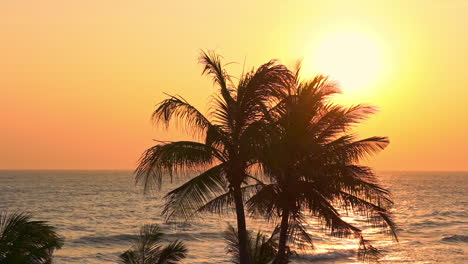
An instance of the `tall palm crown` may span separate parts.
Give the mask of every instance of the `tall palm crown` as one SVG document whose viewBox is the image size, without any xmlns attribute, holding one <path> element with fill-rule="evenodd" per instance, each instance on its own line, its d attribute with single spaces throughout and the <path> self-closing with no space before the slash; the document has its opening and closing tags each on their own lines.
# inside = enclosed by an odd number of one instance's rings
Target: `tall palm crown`
<svg viewBox="0 0 468 264">
<path fill-rule="evenodd" d="M 307 243 L 312 243 L 312 239 L 302 225 L 306 214 L 318 217 L 331 234 L 338 237 L 356 236 L 360 238 L 362 252 L 373 252 L 374 248 L 366 243 L 361 234 L 361 230 L 343 220 L 337 208 L 341 208 L 366 216 L 368 220 L 378 225 L 383 224 L 395 236 L 394 225 L 389 215 L 388 208 L 391 204 L 388 191 L 377 184 L 375 176 L 370 168 L 357 165 L 362 158 L 385 148 L 389 141 L 384 137 L 375 137 L 359 140 L 353 135 L 348 134 L 349 129 L 366 118 L 374 112 L 374 107 L 359 105 L 347 108 L 329 103 L 328 97 L 338 92 L 336 85 L 320 75 L 311 81 L 297 84 L 282 92 L 277 105 L 271 109 L 268 120 L 263 129 L 266 134 L 263 153 L 258 156 L 260 163 L 271 182 L 264 185 L 248 202 L 249 210 L 253 213 L 258 213 L 271 217 L 281 217 L 279 247 L 277 263 L 287 263 L 286 248 L 287 240 L 299 236 Z"/>
<path fill-rule="evenodd" d="M 253 124 L 260 120 L 272 95 L 277 91 L 284 89 L 293 79 L 291 72 L 284 66 L 271 61 L 254 70 L 242 75 L 236 86 L 223 67 L 220 57 L 213 53 L 201 52 L 200 63 L 204 66 L 203 73 L 211 77 L 219 89 L 218 93 L 214 96 L 208 117 L 204 115 L 180 96 L 172 96 L 159 104 L 153 115 L 154 121 L 168 124 L 174 119 L 183 120 L 192 131 L 204 138 L 204 142 L 183 141 L 164 143 L 159 144 L 147 150 L 142 156 L 136 171 L 136 181 L 142 183 L 148 189 L 161 186 L 164 177 L 172 177 L 180 172 L 187 172 L 191 170 L 202 170 L 203 172 L 171 192 L 166 197 L 167 201 L 163 213 L 166 217 L 179 216 L 187 218 L 204 210 L 216 212 L 218 209 L 229 206 L 234 202 L 238 225 L 240 254 L 242 264 L 249 263 L 246 244 L 247 238 L 242 191 L 242 185 L 249 179 L 249 169 L 255 156 L 253 152 L 256 139 L 262 136 Z M 211 203 L 210 201 L 220 195 L 226 199 L 217 199 Z"/>
<path fill-rule="evenodd" d="M 18 213 L 9 214 L 4 212 L 0 214 L 0 264 L 22 263 L 35 264 L 48 264 L 52 263 L 52 255 L 55 250 L 60 249 L 63 245 L 63 238 L 57 234 L 55 228 L 42 221 L 32 221 L 30 216 L 26 214 Z"/>
<path fill-rule="evenodd" d="M 162 233 L 158 225 L 150 224 L 152 225 L 145 225 L 141 228 L 140 233 L 130 249 L 120 255 L 120 262 L 124 264 L 176 264 L 186 257 L 187 250 L 183 242 L 177 240 L 172 242 L 165 246 L 161 246 L 161 241 L 164 237 L 164 233 Z"/>
</svg>

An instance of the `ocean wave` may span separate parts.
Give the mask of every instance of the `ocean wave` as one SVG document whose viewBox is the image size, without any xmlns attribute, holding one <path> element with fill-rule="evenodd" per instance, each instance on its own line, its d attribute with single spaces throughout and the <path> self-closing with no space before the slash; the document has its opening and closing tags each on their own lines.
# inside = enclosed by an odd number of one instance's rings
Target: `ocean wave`
<svg viewBox="0 0 468 264">
<path fill-rule="evenodd" d="M 420 216 L 425 217 L 440 217 L 459 218 L 466 218 L 468 215 L 467 211 L 465 210 L 435 210 L 422 215 Z"/>
<path fill-rule="evenodd" d="M 422 227 L 426 228 L 431 227 L 444 227 L 456 225 L 464 224 L 467 222 L 461 221 L 456 221 L 458 220 L 450 221 L 438 221 L 426 220 L 422 220 L 424 221 L 420 221 L 409 224 L 410 227 L 420 228 Z"/>
<path fill-rule="evenodd" d="M 79 238 L 72 241 L 73 243 L 86 244 L 100 244 L 119 243 L 131 241 L 137 238 L 137 235 L 123 234 L 118 234 L 120 235 L 100 236 L 84 236 Z"/>
<path fill-rule="evenodd" d="M 84 236 L 79 238 L 72 241 L 73 243 L 86 244 L 114 244 L 127 243 L 130 241 L 137 239 L 138 235 L 128 234 L 117 234 L 119 235 L 99 236 Z M 221 238 L 223 233 L 217 232 L 200 232 L 198 233 L 166 233 L 163 238 L 164 241 L 179 239 L 186 241 L 198 241 L 206 239 Z"/>
<path fill-rule="evenodd" d="M 214 239 L 218 239 L 222 238 L 222 232 L 182 232 L 178 233 L 166 233 L 164 236 L 163 240 L 171 240 L 180 239 L 186 241 L 200 241 Z"/>
<path fill-rule="evenodd" d="M 299 261 L 318 261 L 333 260 L 350 258 L 356 254 L 355 250 L 344 250 L 340 251 L 334 251 L 322 253 L 313 254 L 301 254 L 298 256 L 293 257 L 292 259 Z"/>
<path fill-rule="evenodd" d="M 468 243 L 468 236 L 464 235 L 450 235 L 452 236 L 443 237 L 441 240 L 441 241 L 446 242 L 463 242 Z"/>
</svg>

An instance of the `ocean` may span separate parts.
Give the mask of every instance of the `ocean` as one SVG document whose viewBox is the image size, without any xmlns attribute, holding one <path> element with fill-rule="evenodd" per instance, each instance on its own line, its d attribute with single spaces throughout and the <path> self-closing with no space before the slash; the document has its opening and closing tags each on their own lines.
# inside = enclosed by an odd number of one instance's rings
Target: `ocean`
<svg viewBox="0 0 468 264">
<path fill-rule="evenodd" d="M 85 264 L 98 264 L 117 263 L 118 255 L 126 250 L 142 225 L 148 223 L 159 223 L 171 239 L 179 238 L 185 241 L 189 250 L 188 258 L 182 263 L 229 263 L 229 256 L 225 252 L 225 245 L 222 234 L 228 223 L 235 225 L 234 216 L 207 215 L 200 219 L 184 223 L 174 222 L 165 223 L 160 216 L 161 206 L 161 196 L 178 184 L 167 185 L 157 194 L 145 196 L 140 188 L 134 185 L 132 171 L 0 171 L 0 211 L 7 210 L 11 212 L 25 211 L 32 214 L 35 220 L 45 220 L 57 228 L 59 232 L 66 240 L 64 247 L 55 253 L 56 264 L 76 263 Z M 381 172 L 381 183 L 391 190 L 395 204 L 392 210 L 394 219 L 398 225 L 399 243 L 368 226 L 365 221 L 349 216 L 346 218 L 364 228 L 366 237 L 373 241 L 373 245 L 383 249 L 382 263 L 468 263 L 468 257 L 466 253 L 468 249 L 468 173 L 460 172 Z M 306 249 L 300 256 L 293 259 L 293 263 L 347 264 L 360 263 L 355 257 L 358 241 L 351 239 L 337 239 L 325 234 L 311 218 L 309 231 L 315 238 L 314 249 Z M 260 218 L 247 220 L 249 229 L 271 231 L 271 225 Z"/>
</svg>

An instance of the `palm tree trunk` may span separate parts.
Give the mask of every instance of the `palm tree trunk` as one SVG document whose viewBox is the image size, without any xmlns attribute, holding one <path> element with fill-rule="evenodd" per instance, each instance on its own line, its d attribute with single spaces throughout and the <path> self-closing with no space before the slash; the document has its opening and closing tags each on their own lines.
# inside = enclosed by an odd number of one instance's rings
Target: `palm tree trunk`
<svg viewBox="0 0 468 264">
<path fill-rule="evenodd" d="M 281 222 L 280 227 L 280 234 L 278 248 L 278 254 L 276 259 L 275 264 L 286 264 L 288 260 L 288 258 L 286 250 L 286 245 L 288 233 L 289 223 L 289 209 L 288 208 L 284 209 L 283 209 Z"/>
<path fill-rule="evenodd" d="M 250 257 L 248 251 L 247 231 L 246 226 L 246 221 L 245 217 L 243 200 L 241 191 L 240 186 L 233 187 L 233 191 L 235 202 L 237 220 L 238 234 L 239 244 L 240 264 L 251 264 Z"/>
</svg>

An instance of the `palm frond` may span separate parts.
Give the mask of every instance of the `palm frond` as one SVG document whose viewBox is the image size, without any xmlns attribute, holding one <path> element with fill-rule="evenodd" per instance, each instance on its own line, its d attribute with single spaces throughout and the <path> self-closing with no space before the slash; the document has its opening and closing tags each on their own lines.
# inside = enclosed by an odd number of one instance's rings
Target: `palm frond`
<svg viewBox="0 0 468 264">
<path fill-rule="evenodd" d="M 313 249 L 314 247 L 313 239 L 312 237 L 307 231 L 303 224 L 305 221 L 305 219 L 302 213 L 298 212 L 291 216 L 288 231 L 288 239 L 290 243 L 294 243 L 300 249 L 304 249 L 308 248 Z"/>
<path fill-rule="evenodd" d="M 362 214 L 364 213 L 367 217 L 368 221 L 372 222 L 376 227 L 384 225 L 388 228 L 388 232 L 393 236 L 396 241 L 398 241 L 396 230 L 396 225 L 391 218 L 390 213 L 384 208 L 378 205 L 353 195 L 346 192 L 340 192 L 340 200 L 342 203 L 344 208 L 350 208 L 354 213 L 358 214 Z"/>
<path fill-rule="evenodd" d="M 238 264 L 240 263 L 240 259 L 239 244 L 238 232 L 232 225 L 228 225 L 227 229 L 224 233 L 224 238 L 226 242 L 226 248 L 225 246 L 226 253 L 230 254 L 232 257 L 231 259 L 233 263 Z"/>
<path fill-rule="evenodd" d="M 161 244 L 164 234 L 158 225 L 154 224 L 147 224 L 142 227 L 137 238 L 130 249 L 126 251 L 119 256 L 120 262 L 124 264 L 152 264 L 156 263 L 161 264 L 175 264 L 186 257 L 187 250 L 183 242 L 179 240 L 174 241 L 163 247 Z"/>
<path fill-rule="evenodd" d="M 312 215 L 316 217 L 323 222 L 325 228 L 330 231 L 331 235 L 338 237 L 349 237 L 361 233 L 360 229 L 348 223 L 342 219 L 339 213 L 328 199 L 324 197 L 322 193 L 318 191 L 314 188 L 310 188 L 312 184 L 307 185 L 309 186 L 303 185 L 301 190 L 297 190 L 301 193 L 306 204 L 306 208 Z"/>
<path fill-rule="evenodd" d="M 55 228 L 42 221 L 32 221 L 30 215 L 22 213 L 12 213 L 2 212 L 0 215 L 0 263 L 19 263 L 42 264 L 51 263 L 53 252 L 63 246 L 64 239 L 58 235 Z"/>
<path fill-rule="evenodd" d="M 279 228 L 275 228 L 271 235 L 269 236 L 259 230 L 256 234 L 250 230 L 248 233 L 248 246 L 250 258 L 252 264 L 271 264 L 275 258 L 277 253 Z M 233 263 L 240 263 L 239 244 L 238 233 L 237 229 L 230 225 L 229 224 L 227 229 L 224 233 L 224 237 L 226 242 L 226 253 L 230 254 L 233 257 L 231 259 Z"/>
<path fill-rule="evenodd" d="M 368 105 L 357 105 L 346 108 L 338 105 L 327 105 L 326 110 L 322 115 L 318 115 L 313 119 L 309 126 L 309 128 L 315 136 L 316 134 L 319 142 L 323 142 L 332 139 L 341 133 L 345 133 L 355 125 L 367 119 L 372 114 L 376 113 L 376 108 Z"/>
<path fill-rule="evenodd" d="M 288 107 L 290 111 L 295 108 L 302 108 L 306 114 L 313 113 L 315 114 L 317 109 L 327 103 L 330 97 L 337 94 L 341 92 L 338 86 L 335 82 L 329 80 L 327 76 L 319 75 L 312 80 L 299 83 L 293 88 L 293 93 L 288 95 L 289 103 Z M 309 118 L 313 116 L 309 116 Z"/>
<path fill-rule="evenodd" d="M 166 220 L 173 217 L 182 217 L 186 219 L 193 216 L 196 211 L 201 207 L 206 204 L 209 200 L 226 191 L 226 168 L 225 164 L 221 164 L 212 168 L 193 178 L 179 187 L 171 191 L 165 196 L 166 202 L 162 214 L 166 216 Z"/>
<path fill-rule="evenodd" d="M 212 51 L 206 51 L 208 52 L 202 50 L 199 59 L 199 63 L 204 66 L 202 73 L 202 75 L 206 75 L 211 76 L 215 84 L 216 84 L 220 87 L 220 91 L 223 98 L 229 106 L 233 101 L 232 94 L 232 90 L 229 89 L 228 84 L 230 77 L 223 68 L 221 61 L 221 57 Z"/>
<path fill-rule="evenodd" d="M 183 242 L 179 240 L 177 240 L 172 242 L 168 245 L 166 247 L 162 248 L 159 254 L 158 259 L 157 264 L 176 264 L 183 259 L 186 258 L 187 253 L 187 249 Z"/>
<path fill-rule="evenodd" d="M 290 86 L 294 79 L 293 73 L 283 65 L 279 64 L 274 60 L 271 61 L 260 66 L 257 70 L 253 70 L 244 75 L 239 81 L 237 95 L 237 100 L 243 116 L 238 119 L 244 120 L 250 123 L 256 121 L 264 112 L 264 105 L 272 105 L 269 101 L 275 98 L 285 87 Z"/>
<path fill-rule="evenodd" d="M 212 125 L 208 119 L 197 109 L 180 96 L 169 95 L 169 98 L 164 100 L 158 104 L 155 110 L 152 115 L 152 119 L 155 123 L 162 122 L 167 128 L 174 117 L 178 122 L 183 122 L 186 128 L 191 130 L 199 135 L 203 135 Z"/>
<path fill-rule="evenodd" d="M 273 219 L 279 216 L 279 210 L 278 212 L 279 207 L 278 203 L 279 203 L 278 199 L 279 195 L 278 190 L 276 184 L 265 184 L 267 185 L 262 185 L 260 189 L 247 200 L 246 205 L 249 212 L 253 215 L 261 215 L 266 216 L 267 219 Z"/>
<path fill-rule="evenodd" d="M 361 159 L 365 158 L 382 150 L 386 148 L 390 142 L 387 137 L 372 137 L 360 140 L 355 141 L 355 136 L 351 135 L 345 135 L 329 143 L 324 145 L 320 153 L 310 153 L 313 155 L 332 162 L 341 163 L 352 163 L 361 161 Z"/>
<path fill-rule="evenodd" d="M 238 111 L 234 101 L 229 104 L 219 95 L 212 95 L 210 106 L 208 110 L 209 114 L 212 118 L 214 124 L 220 127 L 223 132 L 231 135 L 234 130 L 236 126 L 235 121 L 235 116 Z"/>
<path fill-rule="evenodd" d="M 160 188 L 162 183 L 163 176 L 167 176 L 172 180 L 174 174 L 176 174 L 181 171 L 187 172 L 194 169 L 201 169 L 213 164 L 217 160 L 223 160 L 223 156 L 214 148 L 202 143 L 187 141 L 179 141 L 154 146 L 145 151 L 140 158 L 138 166 L 135 172 L 135 179 L 137 184 L 143 184 L 145 192 L 155 188 Z"/>
<path fill-rule="evenodd" d="M 264 121 L 259 121 L 251 123 L 248 127 L 246 127 L 239 139 L 240 150 L 245 152 L 240 153 L 243 158 L 248 161 L 253 161 L 252 163 L 257 162 L 264 149 L 264 146 L 268 144 L 271 138 L 275 136 L 272 134 L 276 132 L 271 125 Z"/>
<path fill-rule="evenodd" d="M 357 256 L 359 260 L 365 262 L 369 262 L 380 263 L 380 261 L 379 261 L 382 256 L 382 251 L 378 249 L 371 245 L 369 241 L 363 238 L 365 237 L 361 236 L 360 235 L 359 241 L 359 245 L 358 254 Z"/>
<path fill-rule="evenodd" d="M 389 191 L 379 185 L 376 181 L 375 176 L 370 168 L 363 166 L 343 164 L 331 164 L 318 167 L 312 166 L 304 168 L 303 172 L 305 181 L 299 184 L 306 185 L 312 182 L 314 187 L 329 195 L 337 194 L 341 191 L 346 191 L 355 195 L 361 196 L 372 202 L 387 206 L 391 206 L 392 203 L 389 197 Z"/>
<path fill-rule="evenodd" d="M 212 147 L 216 149 L 221 153 L 226 153 L 226 149 L 228 149 L 230 144 L 231 144 L 229 135 L 222 129 L 222 126 L 218 125 L 212 125 L 206 130 L 205 144 Z"/>
<path fill-rule="evenodd" d="M 144 241 L 143 244 L 158 244 L 164 236 L 164 234 L 158 224 L 145 224 L 140 230 L 139 235 L 139 239 L 140 241 Z"/>
<path fill-rule="evenodd" d="M 131 250 L 128 250 L 123 253 L 119 255 L 119 262 L 123 264 L 138 264 L 138 261 L 137 256 L 135 251 Z"/>
<path fill-rule="evenodd" d="M 216 197 L 209 201 L 204 205 L 198 208 L 196 212 L 208 212 L 218 214 L 223 214 L 231 212 L 235 210 L 234 205 L 234 195 L 232 191 L 229 191 Z M 249 199 L 263 184 L 258 183 L 255 184 L 244 186 L 240 188 L 244 201 L 245 200 Z"/>
</svg>

